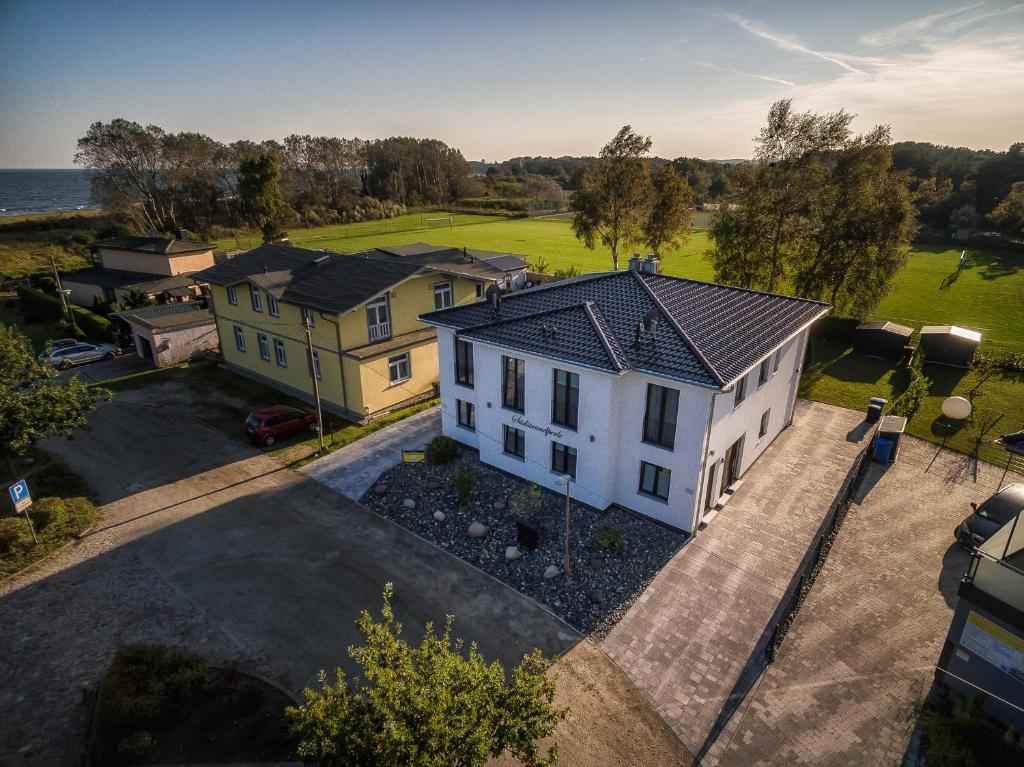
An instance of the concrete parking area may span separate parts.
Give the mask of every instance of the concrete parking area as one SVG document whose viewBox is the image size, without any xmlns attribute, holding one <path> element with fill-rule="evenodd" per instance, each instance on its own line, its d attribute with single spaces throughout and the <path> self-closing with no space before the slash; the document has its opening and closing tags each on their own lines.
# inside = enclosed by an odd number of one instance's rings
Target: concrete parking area
<svg viewBox="0 0 1024 767">
<path fill-rule="evenodd" d="M 927 695 L 956 601 L 956 592 L 970 556 L 953 541 L 953 529 L 970 511 L 970 501 L 981 501 L 996 491 L 1003 470 L 983 463 L 976 465 L 967 457 L 911 437 L 904 437 L 897 463 L 890 466 L 871 463 L 822 570 L 776 658 L 742 710 L 722 763 L 735 767 L 762 765 L 900 765 L 915 723 L 915 704 Z M 1009 475 L 1006 482 L 1024 481 L 1024 477 Z"/>
<path fill-rule="evenodd" d="M 238 660 L 243 666 L 273 678 L 295 693 L 316 681 L 317 671 L 341 665 L 351 670 L 345 647 L 360 640 L 353 623 L 362 609 L 377 610 L 385 582 L 394 582 L 396 612 L 410 638 L 417 641 L 427 622 L 455 613 L 455 634 L 478 643 L 485 656 L 513 664 L 534 647 L 563 655 L 578 639 L 577 633 L 530 600 L 320 484 L 202 423 L 191 414 L 194 395 L 185 386 L 165 384 L 123 392 L 93 415 L 90 428 L 77 432 L 72 440 L 49 440 L 45 446 L 87 479 L 104 507 L 102 523 L 78 542 L 26 573 L 0 585 L 0 765 L 64 765 L 78 762 L 88 716 L 81 691 L 96 685 L 117 646 L 146 640 L 198 650 L 215 664 Z M 31 758 L 17 753 L 27 745 L 35 752 Z"/>
<path fill-rule="evenodd" d="M 738 711 L 765 668 L 764 647 L 785 595 L 857 455 L 867 441 L 861 413 L 800 400 L 792 423 L 744 476 L 743 484 L 721 513 L 670 561 L 605 640 L 603 646 L 701 764 L 715 764 L 739 725 Z"/>
<path fill-rule="evenodd" d="M 152 361 L 141 358 L 132 349 L 125 353 L 109 360 L 104 360 L 73 367 L 59 372 L 59 377 L 64 380 L 74 377 L 77 377 L 85 383 L 98 383 L 153 368 Z"/>
</svg>

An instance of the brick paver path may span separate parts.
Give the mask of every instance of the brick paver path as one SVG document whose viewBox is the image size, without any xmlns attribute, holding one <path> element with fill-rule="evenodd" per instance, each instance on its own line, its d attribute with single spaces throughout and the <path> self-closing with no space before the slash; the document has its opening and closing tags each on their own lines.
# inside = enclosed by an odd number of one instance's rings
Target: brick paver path
<svg viewBox="0 0 1024 767">
<path fill-rule="evenodd" d="M 764 641 L 775 614 L 855 458 L 866 443 L 861 413 L 816 403 L 800 401 L 791 427 L 785 430 L 744 477 L 743 485 L 722 512 L 671 560 L 605 641 L 603 646 L 687 746 L 705 764 L 714 764 L 732 735 L 740 718 L 733 713 L 764 669 Z"/>
<path fill-rule="evenodd" d="M 760 765 L 899 765 L 912 731 L 914 704 L 927 693 L 955 605 L 956 589 L 970 557 L 953 542 L 953 527 L 968 514 L 970 501 L 981 501 L 994 492 L 1003 470 L 979 463 L 977 483 L 969 459 L 906 436 L 897 463 L 887 468 L 872 463 L 823 568 L 776 660 L 766 673 L 743 716 L 723 763 L 733 767 Z M 1012 475 L 1006 481 L 1024 481 Z"/>
</svg>

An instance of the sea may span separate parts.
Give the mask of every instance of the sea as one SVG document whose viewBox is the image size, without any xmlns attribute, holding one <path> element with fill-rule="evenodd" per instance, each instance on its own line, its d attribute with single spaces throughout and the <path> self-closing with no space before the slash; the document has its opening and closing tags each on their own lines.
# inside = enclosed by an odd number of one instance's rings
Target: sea
<svg viewBox="0 0 1024 767">
<path fill-rule="evenodd" d="M 81 169 L 0 169 L 0 217 L 36 213 L 77 210 L 92 207 L 91 194 L 92 171 Z"/>
</svg>

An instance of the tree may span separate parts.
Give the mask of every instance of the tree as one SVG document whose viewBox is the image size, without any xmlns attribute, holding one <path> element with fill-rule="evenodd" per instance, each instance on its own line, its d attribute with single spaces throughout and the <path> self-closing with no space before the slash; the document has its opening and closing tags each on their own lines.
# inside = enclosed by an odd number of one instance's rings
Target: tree
<svg viewBox="0 0 1024 767">
<path fill-rule="evenodd" d="M 125 308 L 130 309 L 145 307 L 153 304 L 153 300 L 149 293 L 139 288 L 131 288 L 126 294 L 122 303 Z"/>
<path fill-rule="evenodd" d="M 428 622 L 421 645 L 413 647 L 401 637 L 402 627 L 395 619 L 391 603 L 393 587 L 387 583 L 379 622 L 364 610 L 357 623 L 365 644 L 349 648 L 349 653 L 364 675 L 349 684 L 340 668 L 332 685 L 321 671 L 321 691 L 305 690 L 306 703 L 286 710 L 299 741 L 299 756 L 326 766 L 399 767 L 415 764 L 424 767 L 477 766 L 507 751 L 526 765 L 552 765 L 557 760 L 557 746 L 551 746 L 543 756 L 536 740 L 551 735 L 566 712 L 552 707 L 556 681 L 545 674 L 551 663 L 537 650 L 523 658 L 507 680 L 500 662 L 486 663 L 473 643 L 465 653 L 462 640 L 452 640 L 450 615 L 440 636 Z"/>
<path fill-rule="evenodd" d="M 276 156 L 268 152 L 261 152 L 258 156 L 241 160 L 239 164 L 239 178 L 238 182 L 240 203 L 244 217 L 250 225 L 262 229 L 264 225 L 278 216 L 284 204 L 279 184 L 280 174 Z"/>
<path fill-rule="evenodd" d="M 693 193 L 684 177 L 680 176 L 669 163 L 660 167 L 654 175 L 652 201 L 649 213 L 642 229 L 642 241 L 653 254 L 660 257 L 663 250 L 676 248 L 686 239 L 690 228 Z"/>
<path fill-rule="evenodd" d="M 56 371 L 48 364 L 38 360 L 27 338 L 14 328 L 6 325 L 0 325 L 0 443 L 12 481 L 14 477 L 13 455 L 20 454 L 42 437 L 71 434 L 72 429 L 86 425 L 86 415 L 99 400 L 109 397 L 109 391 L 88 386 L 74 378 L 64 382 L 58 380 Z"/>
<path fill-rule="evenodd" d="M 648 164 L 644 156 L 650 151 L 651 139 L 637 134 L 627 125 L 603 148 L 598 159 L 584 170 L 578 190 L 573 197 L 571 207 L 573 213 L 572 226 L 575 234 L 589 248 L 593 249 L 598 240 L 611 251 L 613 269 L 617 270 L 620 250 L 640 241 L 644 224 L 648 217 L 651 201 L 651 180 Z"/>
<path fill-rule="evenodd" d="M 1012 236 L 1024 236 L 1024 181 L 1018 181 L 1013 184 L 1009 193 L 987 216 L 988 220 L 1001 231 Z"/>
</svg>

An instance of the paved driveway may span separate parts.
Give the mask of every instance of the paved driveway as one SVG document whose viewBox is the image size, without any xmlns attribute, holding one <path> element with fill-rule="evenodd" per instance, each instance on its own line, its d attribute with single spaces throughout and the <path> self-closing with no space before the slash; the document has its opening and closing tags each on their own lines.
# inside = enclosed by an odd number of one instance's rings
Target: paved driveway
<svg viewBox="0 0 1024 767">
<path fill-rule="evenodd" d="M 441 433 L 440 406 L 435 406 L 375 432 L 303 467 L 300 471 L 310 477 L 353 500 L 359 500 L 384 471 L 401 462 L 403 449 L 419 449 L 425 447 L 433 438 Z"/>
<path fill-rule="evenodd" d="M 537 645 L 549 653 L 563 653 L 578 637 L 571 629 L 531 601 L 328 489 L 190 417 L 190 392 L 165 384 L 124 393 L 95 413 L 92 426 L 70 441 L 54 440 L 46 447 L 60 454 L 91 483 L 105 508 L 101 527 L 32 572 L 0 585 L 0 764 L 64 765 L 76 763 L 86 724 L 81 689 L 96 684 L 115 649 L 126 642 L 153 641 L 197 649 L 215 663 L 235 659 L 297 691 L 314 681 L 318 669 L 349 665 L 344 648 L 359 639 L 353 622 L 363 608 L 377 609 L 384 582 L 394 582 L 396 611 L 410 636 L 418 639 L 427 621 L 455 612 L 455 633 L 478 642 L 484 655 L 512 663 Z M 18 758 L 17 751 L 28 744 L 36 751 L 32 760 Z"/>
<path fill-rule="evenodd" d="M 969 502 L 982 500 L 995 491 L 1002 470 L 980 463 L 977 483 L 968 458 L 906 436 L 897 463 L 887 468 L 872 462 L 825 564 L 774 663 L 767 672 L 743 717 L 724 763 L 734 767 L 757 765 L 897 765 L 902 760 L 913 725 L 914 704 L 927 694 L 955 605 L 957 588 L 970 556 L 953 543 L 953 528 L 969 511 Z M 1011 475 L 1007 481 L 1024 481 Z"/>
<path fill-rule="evenodd" d="M 764 667 L 764 645 L 773 617 L 856 456 L 866 442 L 858 412 L 800 400 L 792 426 L 783 432 L 747 473 L 742 486 L 720 514 L 670 561 L 604 642 L 605 649 L 697 758 L 705 764 L 714 764 L 739 722 L 734 715 Z"/>
</svg>

